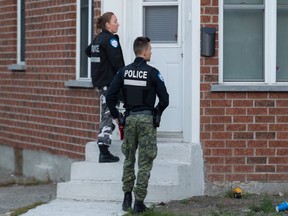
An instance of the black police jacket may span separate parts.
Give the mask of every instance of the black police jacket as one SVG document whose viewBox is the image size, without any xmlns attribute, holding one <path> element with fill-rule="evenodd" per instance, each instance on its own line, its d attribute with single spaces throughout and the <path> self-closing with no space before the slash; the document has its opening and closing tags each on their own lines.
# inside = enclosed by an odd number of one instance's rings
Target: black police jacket
<svg viewBox="0 0 288 216">
<path fill-rule="evenodd" d="M 117 72 L 120 68 L 125 66 L 124 61 L 122 50 L 119 41 L 119 37 L 108 31 L 104 29 L 100 34 L 96 36 L 89 46 L 85 49 L 87 56 L 91 58 L 91 74 L 92 82 L 94 87 L 98 87 L 109 86 L 112 80 Z"/>
<path fill-rule="evenodd" d="M 117 96 L 120 91 L 122 91 L 124 98 L 124 106 L 127 112 L 131 111 L 154 110 L 156 96 L 160 99 L 157 105 L 157 109 L 162 113 L 169 104 L 169 95 L 166 88 L 164 81 L 160 73 L 156 68 L 149 66 L 146 62 L 146 60 L 140 57 L 136 57 L 133 63 L 125 67 L 120 69 L 114 78 L 107 93 L 106 98 L 106 102 L 111 114 L 114 118 L 118 118 L 118 111 L 116 108 L 117 102 Z"/>
</svg>

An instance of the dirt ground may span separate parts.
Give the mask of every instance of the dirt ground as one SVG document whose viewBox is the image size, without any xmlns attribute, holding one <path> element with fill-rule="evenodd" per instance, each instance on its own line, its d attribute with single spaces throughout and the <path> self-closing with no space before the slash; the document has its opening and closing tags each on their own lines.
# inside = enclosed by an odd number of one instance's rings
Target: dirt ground
<svg viewBox="0 0 288 216">
<path fill-rule="evenodd" d="M 172 201 L 168 203 L 161 203 L 155 207 L 155 210 L 161 212 L 171 212 L 176 214 L 174 215 L 193 216 L 237 216 L 251 216 L 256 215 L 265 216 L 288 215 L 288 212 L 277 212 L 275 208 L 277 205 L 285 201 L 288 201 L 288 194 L 278 193 L 280 194 L 263 194 L 259 195 L 253 194 L 245 194 L 240 198 L 234 198 L 232 194 L 227 194 L 219 196 L 211 197 L 213 196 L 202 196 L 190 198 L 185 200 L 177 201 Z"/>
</svg>

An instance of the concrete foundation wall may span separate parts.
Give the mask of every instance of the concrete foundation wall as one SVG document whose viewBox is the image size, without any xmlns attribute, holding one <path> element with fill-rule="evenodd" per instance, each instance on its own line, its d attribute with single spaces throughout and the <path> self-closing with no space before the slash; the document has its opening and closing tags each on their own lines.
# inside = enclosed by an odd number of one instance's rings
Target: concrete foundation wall
<svg viewBox="0 0 288 216">
<path fill-rule="evenodd" d="M 68 157 L 53 155 L 46 152 L 38 151 L 25 150 L 21 150 L 6 146 L 0 145 L 0 167 L 3 168 L 14 171 L 17 175 L 23 175 L 29 177 L 33 177 L 39 180 L 44 180 L 42 181 L 51 180 L 55 182 L 66 181 L 70 181 L 71 164 L 76 161 L 69 158 Z"/>
<path fill-rule="evenodd" d="M 252 181 L 250 182 L 220 182 L 206 183 L 205 188 L 205 194 L 208 195 L 214 196 L 220 194 L 224 194 L 232 190 L 233 188 L 238 187 L 242 188 L 246 193 L 254 193 L 258 194 L 263 193 L 267 193 L 271 194 L 276 193 L 287 193 L 288 191 L 288 183 L 282 182 L 268 183 L 270 182 L 260 182 Z"/>
<path fill-rule="evenodd" d="M 15 169 L 14 162 L 14 152 L 13 148 L 6 146 L 0 145 L 0 167 L 3 168 L 10 170 L 14 170 Z"/>
</svg>

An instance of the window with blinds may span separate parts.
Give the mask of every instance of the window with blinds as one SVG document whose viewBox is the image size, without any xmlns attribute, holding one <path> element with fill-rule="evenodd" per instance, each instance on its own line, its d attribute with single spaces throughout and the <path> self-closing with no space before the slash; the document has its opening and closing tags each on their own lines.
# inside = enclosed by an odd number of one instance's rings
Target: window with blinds
<svg viewBox="0 0 288 216">
<path fill-rule="evenodd" d="M 277 65 L 276 69 L 277 69 L 276 77 L 276 81 L 279 82 L 287 82 L 288 80 L 288 63 L 287 59 L 288 41 L 287 37 L 288 33 L 287 22 L 288 24 L 288 1 L 286 0 L 278 0 L 277 3 Z"/>
<path fill-rule="evenodd" d="M 223 48 L 224 46 L 223 55 L 223 81 L 228 82 L 263 82 L 265 78 L 264 75 L 264 11 L 264 0 L 224 0 L 224 17 Z"/>
<path fill-rule="evenodd" d="M 150 38 L 152 43 L 177 43 L 178 41 L 178 5 L 156 6 L 150 5 L 152 6 L 144 6 L 144 35 Z M 145 0 L 151 2 L 154 0 Z"/>
</svg>

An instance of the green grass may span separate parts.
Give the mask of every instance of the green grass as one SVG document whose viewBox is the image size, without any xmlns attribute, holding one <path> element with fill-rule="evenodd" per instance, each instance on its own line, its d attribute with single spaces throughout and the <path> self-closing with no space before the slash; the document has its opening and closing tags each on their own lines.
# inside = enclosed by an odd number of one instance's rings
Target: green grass
<svg viewBox="0 0 288 216">
<path fill-rule="evenodd" d="M 191 216 L 193 215 L 187 214 L 178 214 L 167 212 L 159 212 L 157 211 L 153 208 L 148 211 L 141 213 L 137 214 L 137 216 Z M 134 215 L 130 212 L 132 211 L 130 211 L 128 212 L 122 216 L 132 216 Z"/>
<path fill-rule="evenodd" d="M 0 182 L 0 187 L 4 187 L 16 185 L 29 186 L 39 185 L 44 184 L 48 184 L 53 182 L 49 179 L 44 181 L 36 179 L 37 178 L 30 177 L 32 178 L 25 178 L 27 179 L 22 178 L 16 179 L 17 178 L 9 180 L 4 182 Z"/>
<path fill-rule="evenodd" d="M 12 216 L 18 216 L 25 213 L 31 209 L 35 208 L 40 205 L 44 204 L 44 202 L 36 202 L 32 204 L 27 206 L 23 207 L 13 210 L 11 214 L 9 215 Z"/>
<path fill-rule="evenodd" d="M 274 216 L 278 215 L 279 216 L 279 214 L 280 213 L 276 212 L 275 207 L 271 198 L 264 197 L 262 200 L 255 200 L 255 202 L 249 206 L 249 208 L 247 212 L 245 213 L 241 213 L 241 215 L 250 216 Z M 239 215 L 239 212 L 232 212 L 226 209 L 222 208 L 218 209 L 218 210 L 211 212 L 211 216 L 235 216 Z M 247 197 L 245 198 L 248 198 L 249 194 Z M 257 205 L 256 203 L 257 201 Z"/>
<path fill-rule="evenodd" d="M 274 205 L 272 200 L 270 198 L 264 197 L 260 202 L 259 204 L 252 204 L 249 208 L 250 212 L 246 215 L 249 216 L 253 216 L 257 214 L 258 215 L 265 216 L 269 214 L 270 215 L 279 215 L 279 213 L 277 213 L 275 209 L 275 205 Z"/>
</svg>

